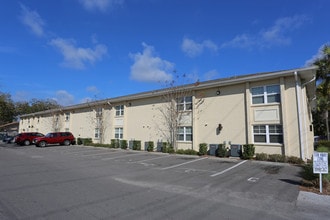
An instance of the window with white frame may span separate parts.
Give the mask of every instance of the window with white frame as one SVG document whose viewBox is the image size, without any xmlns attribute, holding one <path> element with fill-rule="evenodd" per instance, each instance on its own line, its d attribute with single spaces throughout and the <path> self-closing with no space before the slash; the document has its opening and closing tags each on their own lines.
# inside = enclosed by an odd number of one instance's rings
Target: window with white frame
<svg viewBox="0 0 330 220">
<path fill-rule="evenodd" d="M 280 86 L 278 85 L 267 85 L 269 86 L 264 86 L 251 88 L 252 98 L 252 104 L 260 104 L 275 103 L 279 103 L 280 101 Z"/>
<path fill-rule="evenodd" d="M 102 108 L 96 108 L 95 112 L 96 110 L 96 117 L 101 117 L 102 115 Z"/>
<path fill-rule="evenodd" d="M 116 128 L 115 129 L 115 139 L 122 139 L 123 137 L 123 128 L 118 128 L 120 127 Z"/>
<path fill-rule="evenodd" d="M 187 97 L 178 98 L 177 101 L 177 110 L 180 111 L 188 111 L 192 110 L 192 96 L 185 96 Z"/>
<path fill-rule="evenodd" d="M 282 125 L 255 125 L 254 127 L 253 125 L 253 130 L 254 142 L 257 143 L 283 143 L 283 134 Z"/>
<path fill-rule="evenodd" d="M 93 136 L 97 139 L 101 138 L 101 129 L 97 128 L 95 128 L 95 136 Z"/>
<path fill-rule="evenodd" d="M 70 119 L 70 113 L 65 113 L 65 121 L 69 121 Z"/>
<path fill-rule="evenodd" d="M 124 114 L 124 105 L 119 105 L 115 107 L 116 112 L 116 116 L 123 116 Z"/>
<path fill-rule="evenodd" d="M 192 141 L 192 127 L 190 126 L 186 126 L 188 127 L 179 127 L 177 133 L 177 140 L 180 141 Z"/>
</svg>

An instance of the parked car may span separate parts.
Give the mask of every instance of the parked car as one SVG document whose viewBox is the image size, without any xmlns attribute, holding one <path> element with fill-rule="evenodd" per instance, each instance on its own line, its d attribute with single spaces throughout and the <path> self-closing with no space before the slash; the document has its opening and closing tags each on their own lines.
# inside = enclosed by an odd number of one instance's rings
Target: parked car
<svg viewBox="0 0 330 220">
<path fill-rule="evenodd" d="M 7 144 L 12 143 L 13 143 L 15 138 L 15 136 L 6 135 L 3 139 L 4 144 L 5 143 L 9 143 Z"/>
<path fill-rule="evenodd" d="M 44 134 L 37 132 L 23 132 L 25 133 L 20 133 L 16 136 L 15 141 L 16 144 L 23 145 L 27 146 L 28 145 L 32 144 L 33 140 L 38 137 L 43 137 L 44 135 Z"/>
<path fill-rule="evenodd" d="M 48 145 L 49 144 L 55 144 L 66 145 L 75 144 L 75 139 L 74 135 L 70 132 L 51 132 L 53 133 L 49 133 L 42 137 L 38 137 L 33 140 L 33 144 L 34 144 L 38 147 L 44 147 Z"/>
</svg>

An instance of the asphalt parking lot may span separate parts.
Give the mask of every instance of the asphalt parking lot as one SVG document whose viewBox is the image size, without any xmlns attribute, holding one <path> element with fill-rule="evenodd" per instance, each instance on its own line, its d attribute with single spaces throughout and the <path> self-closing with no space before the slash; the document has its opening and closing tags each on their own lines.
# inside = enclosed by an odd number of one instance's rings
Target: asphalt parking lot
<svg viewBox="0 0 330 220">
<path fill-rule="evenodd" d="M 316 219 L 328 219 L 329 211 L 321 205 L 312 206 L 306 201 L 296 200 L 301 197 L 299 190 L 299 167 L 285 164 L 241 160 L 237 158 L 221 158 L 166 154 L 162 153 L 114 149 L 98 148 L 86 146 L 51 146 L 44 148 L 37 148 L 33 146 L 19 146 L 12 144 L 0 144 L 0 219 L 179 219 Z"/>
</svg>

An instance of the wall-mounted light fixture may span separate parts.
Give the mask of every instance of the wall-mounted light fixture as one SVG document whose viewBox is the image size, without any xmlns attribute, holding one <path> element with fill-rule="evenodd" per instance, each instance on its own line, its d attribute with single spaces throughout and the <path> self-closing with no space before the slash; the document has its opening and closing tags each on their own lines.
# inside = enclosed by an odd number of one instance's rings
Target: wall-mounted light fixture
<svg viewBox="0 0 330 220">
<path fill-rule="evenodd" d="M 220 95 L 221 93 L 220 89 L 219 88 L 216 92 L 216 95 Z"/>
</svg>

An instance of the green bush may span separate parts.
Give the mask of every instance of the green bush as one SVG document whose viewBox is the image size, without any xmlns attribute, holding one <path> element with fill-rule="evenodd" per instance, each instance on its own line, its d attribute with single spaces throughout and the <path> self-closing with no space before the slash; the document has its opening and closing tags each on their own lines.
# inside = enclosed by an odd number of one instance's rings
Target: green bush
<svg viewBox="0 0 330 220">
<path fill-rule="evenodd" d="M 133 150 L 141 150 L 141 141 L 139 140 L 133 140 Z"/>
<path fill-rule="evenodd" d="M 278 154 L 270 154 L 272 155 L 268 155 L 268 161 L 275 162 L 282 162 L 282 163 L 286 161 L 286 157 L 284 155 Z"/>
<path fill-rule="evenodd" d="M 149 152 L 153 152 L 154 150 L 154 142 L 152 141 L 148 141 L 147 144 L 147 151 Z"/>
<path fill-rule="evenodd" d="M 88 145 L 92 144 L 92 138 L 78 138 L 77 140 L 77 144 L 80 145 Z"/>
<path fill-rule="evenodd" d="M 243 145 L 243 154 L 242 152 L 243 159 L 252 159 L 254 156 L 255 152 L 255 148 L 253 144 L 247 144 Z"/>
<path fill-rule="evenodd" d="M 192 155 L 197 155 L 198 153 L 198 152 L 192 149 L 184 149 L 186 150 L 182 149 L 178 149 L 175 153 L 179 154 Z"/>
<path fill-rule="evenodd" d="M 219 145 L 216 151 L 216 156 L 219 157 L 226 157 L 227 155 L 227 150 L 224 144 L 219 144 Z"/>
<path fill-rule="evenodd" d="M 326 140 L 321 140 L 319 141 L 318 141 L 317 145 L 317 149 L 320 147 L 324 147 L 328 149 L 329 152 L 330 150 L 330 141 Z"/>
<path fill-rule="evenodd" d="M 256 156 L 256 160 L 263 161 L 267 161 L 268 159 L 268 154 L 264 153 L 257 153 Z"/>
<path fill-rule="evenodd" d="M 120 145 L 121 149 L 127 149 L 128 148 L 128 144 L 127 140 L 120 140 Z"/>
<path fill-rule="evenodd" d="M 200 144 L 199 145 L 199 152 L 198 153 L 200 156 L 208 154 L 207 153 L 207 144 L 206 143 L 202 143 Z"/>
<path fill-rule="evenodd" d="M 116 147 L 116 143 L 117 139 L 111 139 L 111 145 L 110 143 L 111 147 L 111 148 L 115 148 Z"/>
<path fill-rule="evenodd" d="M 161 148 L 161 152 L 166 153 L 167 153 L 167 147 L 168 143 L 167 142 L 163 142 L 160 144 L 162 144 Z"/>
<path fill-rule="evenodd" d="M 170 154 L 175 153 L 175 151 L 173 147 L 167 142 L 162 142 L 162 145 L 161 152 L 166 153 L 172 153 Z"/>
<path fill-rule="evenodd" d="M 286 160 L 288 163 L 300 165 L 305 163 L 304 162 L 301 158 L 293 156 L 290 156 L 286 157 Z"/>
</svg>

